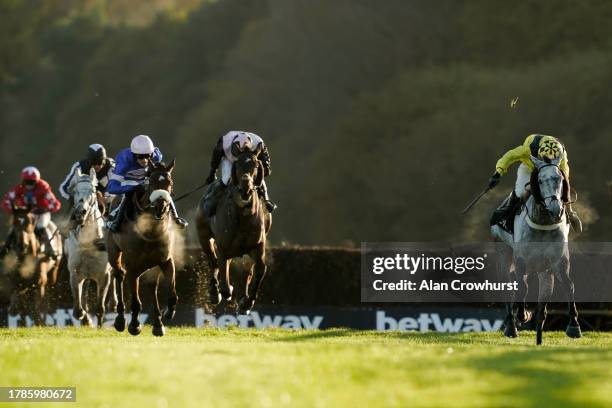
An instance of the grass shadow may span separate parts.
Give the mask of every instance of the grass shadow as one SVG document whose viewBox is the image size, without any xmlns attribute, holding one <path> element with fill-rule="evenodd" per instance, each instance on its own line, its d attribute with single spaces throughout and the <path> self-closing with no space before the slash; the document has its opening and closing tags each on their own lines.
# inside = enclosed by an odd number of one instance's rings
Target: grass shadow
<svg viewBox="0 0 612 408">
<path fill-rule="evenodd" d="M 508 385 L 502 383 L 497 387 L 487 390 L 487 397 L 508 401 L 508 405 L 516 405 L 529 408 L 540 408 L 544 406 L 552 406 L 556 407 L 573 406 L 603 408 L 610 405 L 606 403 L 595 401 L 584 386 L 587 382 L 591 384 L 600 381 L 603 387 L 608 379 L 604 374 L 593 370 L 589 363 L 597 362 L 601 364 L 602 357 L 612 363 L 612 359 L 599 349 L 591 348 L 582 349 L 554 347 L 556 348 L 537 348 L 525 350 L 511 349 L 484 357 L 477 357 L 466 363 L 486 376 L 494 373 L 508 379 Z"/>
</svg>

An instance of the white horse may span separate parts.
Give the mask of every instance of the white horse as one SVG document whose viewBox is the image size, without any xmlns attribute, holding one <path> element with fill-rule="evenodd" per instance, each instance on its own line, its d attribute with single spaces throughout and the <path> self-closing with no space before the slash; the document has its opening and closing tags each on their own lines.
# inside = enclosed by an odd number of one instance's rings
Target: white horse
<svg viewBox="0 0 612 408">
<path fill-rule="evenodd" d="M 516 325 L 517 320 L 524 323 L 531 319 L 531 314 L 526 310 L 525 301 L 528 291 L 526 276 L 537 273 L 539 286 L 538 301 L 535 318 L 536 326 L 536 344 L 541 345 L 543 328 L 547 313 L 547 304 L 552 297 L 555 277 L 564 293 L 568 304 L 569 323 L 566 330 L 567 336 L 573 338 L 582 337 L 578 319 L 578 314 L 574 300 L 574 286 L 570 274 L 570 255 L 568 246 L 569 226 L 566 216 L 566 203 L 569 193 L 563 174 L 559 167 L 560 158 L 548 163 L 532 156 L 533 162 L 536 168 L 532 174 L 530 184 L 531 193 L 520 213 L 514 220 L 514 234 L 512 235 L 496 224 L 491 227 L 492 236 L 498 241 L 505 243 L 509 246 L 497 246 L 500 257 L 499 272 L 512 276 L 510 280 L 519 279 L 518 314 L 515 310 L 515 302 L 507 302 L 504 335 L 508 337 L 518 337 Z M 511 265 L 515 266 L 513 273 Z"/>
<path fill-rule="evenodd" d="M 109 288 L 114 281 L 111 277 L 111 268 L 108 262 L 107 252 L 103 248 L 103 218 L 98 206 L 98 200 L 96 190 L 97 182 L 93 168 L 89 175 L 83 175 L 78 173 L 70 187 L 73 199 L 72 220 L 72 227 L 65 243 L 65 248 L 70 276 L 71 289 L 74 301 L 73 316 L 88 326 L 90 322 L 87 312 L 87 302 L 82 302 L 84 282 L 88 279 L 96 282 L 97 290 L 97 310 L 98 326 L 101 327 L 103 323 L 105 310 L 105 301 Z M 110 292 L 111 300 L 111 305 L 116 305 L 117 301 L 114 288 Z"/>
</svg>

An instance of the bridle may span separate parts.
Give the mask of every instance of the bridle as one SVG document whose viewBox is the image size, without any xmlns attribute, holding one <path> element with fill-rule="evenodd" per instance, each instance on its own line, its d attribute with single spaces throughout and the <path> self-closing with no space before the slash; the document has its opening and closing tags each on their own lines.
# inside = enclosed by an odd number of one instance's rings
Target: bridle
<svg viewBox="0 0 612 408">
<path fill-rule="evenodd" d="M 542 169 L 547 167 L 554 166 L 565 180 L 565 176 L 557 163 L 547 163 L 535 169 L 537 172 L 531 180 L 537 182 L 537 187 L 531 184 L 532 196 L 536 204 L 546 209 L 547 213 L 549 211 L 545 203 L 548 198 L 560 202 L 561 211 L 559 215 L 559 221 L 552 224 L 539 224 L 534 221 L 529 213 L 529 207 L 525 206 L 526 212 L 526 217 L 525 219 L 527 223 L 531 228 L 539 230 L 554 230 L 560 227 L 563 223 L 563 216 L 565 212 L 565 203 L 563 199 L 559 200 L 556 194 L 554 194 L 547 196 L 542 196 L 542 195 L 539 183 L 539 174 Z"/>
<path fill-rule="evenodd" d="M 82 208 L 85 204 L 89 205 L 82 218 L 82 222 L 76 227 L 78 228 L 83 226 L 88 218 L 89 218 L 94 214 L 96 221 L 104 216 L 100 212 L 100 216 L 95 216 L 95 212 L 97 208 L 98 204 L 97 196 L 96 191 L 92 184 L 87 181 L 81 181 L 76 185 L 87 183 L 91 188 L 88 200 L 83 199 L 79 201 L 78 205 L 73 206 L 71 215 L 75 215 L 77 209 Z"/>
<path fill-rule="evenodd" d="M 156 220 L 161 221 L 169 214 L 170 210 L 170 203 L 166 202 L 166 206 L 162 215 L 158 216 L 156 213 L 157 209 L 156 202 L 161 199 L 164 199 L 161 195 L 155 199 L 156 200 L 151 201 L 151 197 L 155 191 L 163 191 L 167 192 L 172 197 L 172 180 L 169 172 L 165 171 L 153 171 L 148 178 L 149 180 L 148 187 L 144 193 L 144 197 L 146 197 L 146 204 L 143 205 L 138 198 L 135 198 L 136 208 L 141 212 L 153 213 Z M 151 182 L 150 182 L 152 175 L 160 173 L 168 180 L 169 180 L 169 184 L 167 188 L 153 188 Z"/>
</svg>

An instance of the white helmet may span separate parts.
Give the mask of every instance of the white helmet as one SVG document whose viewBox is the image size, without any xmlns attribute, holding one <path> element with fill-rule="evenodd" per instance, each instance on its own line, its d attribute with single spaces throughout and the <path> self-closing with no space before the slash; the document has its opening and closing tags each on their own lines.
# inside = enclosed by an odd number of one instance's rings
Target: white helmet
<svg viewBox="0 0 612 408">
<path fill-rule="evenodd" d="M 132 139 L 130 147 L 131 152 L 135 154 L 152 154 L 154 151 L 154 145 L 152 141 L 148 136 L 144 135 L 138 135 Z"/>
</svg>

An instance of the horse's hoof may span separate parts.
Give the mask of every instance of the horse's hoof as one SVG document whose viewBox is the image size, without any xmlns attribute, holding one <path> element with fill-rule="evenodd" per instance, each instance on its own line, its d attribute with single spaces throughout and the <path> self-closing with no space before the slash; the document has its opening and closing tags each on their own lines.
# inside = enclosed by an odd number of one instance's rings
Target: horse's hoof
<svg viewBox="0 0 612 408">
<path fill-rule="evenodd" d="M 571 338 L 578 338 L 582 337 L 582 335 L 581 330 L 579 325 L 571 326 L 573 325 L 568 325 L 567 329 L 566 330 L 566 335 Z"/>
<path fill-rule="evenodd" d="M 238 314 L 247 315 L 249 314 L 254 304 L 254 300 L 246 297 L 242 297 L 239 301 L 237 306 L 237 310 Z"/>
<path fill-rule="evenodd" d="M 224 300 L 228 301 L 231 299 L 233 291 L 233 286 L 229 284 L 228 288 L 224 288 L 224 289 L 220 291 L 221 298 Z"/>
<path fill-rule="evenodd" d="M 160 337 L 165 335 L 165 328 L 164 326 L 160 324 L 161 325 L 154 325 L 152 329 L 152 334 L 155 336 Z"/>
<path fill-rule="evenodd" d="M 128 326 L 128 331 L 130 334 L 135 336 L 140 334 L 142 330 L 142 326 L 138 323 L 134 324 L 130 323 Z"/>
<path fill-rule="evenodd" d="M 519 322 L 522 324 L 524 324 L 528 322 L 532 319 L 532 314 L 530 311 L 526 310 L 525 309 L 523 313 L 519 318 Z"/>
<path fill-rule="evenodd" d="M 85 313 L 82 320 L 81 325 L 87 327 L 89 327 L 91 325 L 91 321 L 88 315 L 88 314 Z"/>
<path fill-rule="evenodd" d="M 115 318 L 114 326 L 117 331 L 122 332 L 125 330 L 125 323 L 126 325 L 125 317 L 122 315 L 117 315 L 116 320 Z"/>
<path fill-rule="evenodd" d="M 73 309 L 73 317 L 77 320 L 82 320 L 85 316 L 86 315 L 84 310 Z"/>
<path fill-rule="evenodd" d="M 504 336 L 510 338 L 517 338 L 518 336 L 518 332 L 516 326 L 513 324 L 507 324 L 504 330 Z"/>
</svg>

